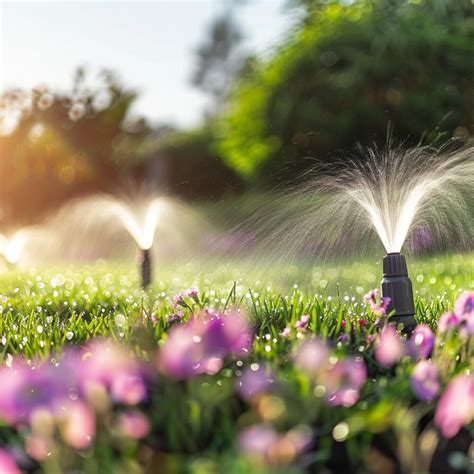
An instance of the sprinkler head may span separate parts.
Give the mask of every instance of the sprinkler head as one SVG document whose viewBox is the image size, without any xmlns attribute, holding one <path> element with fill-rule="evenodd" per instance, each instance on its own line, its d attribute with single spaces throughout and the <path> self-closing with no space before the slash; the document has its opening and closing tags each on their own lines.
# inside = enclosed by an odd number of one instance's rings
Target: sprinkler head
<svg viewBox="0 0 474 474">
<path fill-rule="evenodd" d="M 390 303 L 387 309 L 387 314 L 393 313 L 389 320 L 397 324 L 403 324 L 403 332 L 409 335 L 417 324 L 414 317 L 415 311 L 412 284 L 409 277 L 405 257 L 399 253 L 389 253 L 383 259 L 382 295 L 385 297 L 390 297 Z"/>
<path fill-rule="evenodd" d="M 140 249 L 139 252 L 138 259 L 140 267 L 141 279 L 141 283 L 142 289 L 147 289 L 151 282 L 152 278 L 152 266 L 151 249 Z"/>
</svg>

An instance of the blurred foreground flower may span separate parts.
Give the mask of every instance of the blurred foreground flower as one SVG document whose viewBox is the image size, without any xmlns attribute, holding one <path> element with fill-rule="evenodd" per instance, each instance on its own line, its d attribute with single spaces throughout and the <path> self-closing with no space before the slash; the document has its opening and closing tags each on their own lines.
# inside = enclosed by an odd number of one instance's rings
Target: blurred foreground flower
<svg viewBox="0 0 474 474">
<path fill-rule="evenodd" d="M 295 365 L 324 386 L 327 401 L 331 405 L 336 406 L 340 405 L 348 407 L 356 403 L 359 398 L 359 391 L 365 382 L 367 376 L 367 372 L 365 364 L 361 357 L 349 357 L 344 359 L 332 358 L 328 348 L 325 343 L 317 339 L 311 339 L 303 342 L 299 347 L 295 356 Z"/>
<path fill-rule="evenodd" d="M 322 379 L 326 388 L 326 396 L 330 405 L 335 406 L 341 405 L 347 407 L 354 405 L 359 400 L 359 391 L 365 383 L 367 376 L 367 372 L 365 364 L 361 357 L 350 357 L 346 359 L 339 360 L 328 370 L 324 374 Z"/>
<path fill-rule="evenodd" d="M 148 420 L 142 413 L 134 411 L 135 412 L 129 412 L 123 413 L 119 416 L 118 425 L 118 430 L 120 435 L 128 438 L 135 439 L 140 439 L 146 437 L 150 430 L 150 424 Z"/>
<path fill-rule="evenodd" d="M 204 373 L 215 374 L 222 368 L 224 358 L 230 353 L 240 356 L 246 355 L 251 346 L 251 333 L 246 319 L 236 311 L 230 314 L 210 316 L 204 315 L 194 317 L 189 322 L 173 327 L 169 333 L 168 338 L 158 354 L 158 365 L 165 374 L 175 379 L 184 379 Z"/>
<path fill-rule="evenodd" d="M 434 364 L 430 361 L 422 360 L 415 367 L 410 378 L 411 387 L 418 398 L 424 401 L 432 401 L 436 396 L 440 387 L 438 376 L 438 372 Z"/>
<path fill-rule="evenodd" d="M 115 401 L 129 405 L 135 405 L 147 398 L 144 368 L 122 347 L 109 341 L 97 340 L 88 344 L 86 351 L 77 369 L 78 384 L 81 391 L 90 396 L 101 391 L 110 394 Z"/>
<path fill-rule="evenodd" d="M 394 326 L 390 325 L 386 325 L 382 330 L 378 337 L 375 349 L 375 358 L 380 365 L 388 368 L 400 360 L 404 352 L 404 345 Z"/>
<path fill-rule="evenodd" d="M 2 448 L 0 448 L 0 474 L 20 474 L 20 470 L 17 465 L 14 458 L 9 452 Z"/>
<path fill-rule="evenodd" d="M 260 364 L 251 364 L 251 366 L 245 369 L 241 376 L 236 381 L 236 390 L 240 397 L 247 400 L 266 391 L 273 382 L 273 379 L 264 365 Z"/>
<path fill-rule="evenodd" d="M 311 376 L 315 376 L 326 368 L 328 364 L 329 350 L 326 344 L 320 340 L 315 338 L 313 339 L 307 339 L 300 344 L 297 350 L 294 358 L 296 366 Z"/>
<path fill-rule="evenodd" d="M 310 445 L 312 437 L 311 432 L 306 426 L 299 426 L 283 434 L 277 433 L 271 426 L 262 424 L 252 426 L 242 431 L 239 436 L 238 442 L 240 450 L 247 456 L 256 457 L 270 465 L 285 465 L 292 462 Z"/>
<path fill-rule="evenodd" d="M 435 423 L 440 429 L 443 436 L 450 438 L 456 435 L 462 426 L 466 425 L 474 420 L 474 375 L 457 375 L 448 385 L 440 399 L 437 406 L 435 416 Z"/>
<path fill-rule="evenodd" d="M 434 346 L 435 340 L 435 336 L 433 332 L 429 326 L 425 324 L 421 324 L 416 326 L 407 344 L 408 353 L 416 359 L 419 358 L 425 358 L 429 357 L 431 353 Z"/>
<path fill-rule="evenodd" d="M 438 321 L 438 328 L 441 333 L 445 333 L 451 330 L 457 331 L 461 337 L 468 338 L 474 334 L 474 292 L 470 292 L 462 295 L 456 300 L 453 311 L 443 314 Z"/>
</svg>

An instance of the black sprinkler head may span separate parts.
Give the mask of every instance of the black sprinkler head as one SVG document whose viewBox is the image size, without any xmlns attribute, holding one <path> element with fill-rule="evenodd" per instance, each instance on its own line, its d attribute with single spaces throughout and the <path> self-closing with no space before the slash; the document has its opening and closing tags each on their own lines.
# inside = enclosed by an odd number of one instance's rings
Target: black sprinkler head
<svg viewBox="0 0 474 474">
<path fill-rule="evenodd" d="M 399 253 L 389 253 L 383 259 L 382 295 L 385 297 L 390 297 L 390 303 L 387 308 L 387 314 L 393 313 L 389 320 L 394 323 L 399 324 L 403 324 L 403 332 L 409 334 L 411 333 L 416 325 L 414 316 L 415 312 L 412 283 L 409 277 L 405 257 Z"/>
<path fill-rule="evenodd" d="M 140 249 L 138 258 L 140 266 L 141 276 L 141 285 L 144 290 L 150 285 L 152 278 L 152 266 L 151 249 Z"/>
</svg>

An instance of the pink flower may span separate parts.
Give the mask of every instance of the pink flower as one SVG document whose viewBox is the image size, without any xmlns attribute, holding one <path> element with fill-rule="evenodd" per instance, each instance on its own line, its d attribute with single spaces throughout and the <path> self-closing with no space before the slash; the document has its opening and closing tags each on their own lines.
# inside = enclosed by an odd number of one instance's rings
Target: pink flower
<svg viewBox="0 0 474 474">
<path fill-rule="evenodd" d="M 147 418 L 143 414 L 139 412 L 134 411 L 120 414 L 118 422 L 118 429 L 120 434 L 125 437 L 133 439 L 141 439 L 145 437 L 149 433 L 150 429 L 150 424 Z"/>
<path fill-rule="evenodd" d="M 77 367 L 70 368 L 78 371 L 77 377 L 80 391 L 87 394 L 90 388 L 100 386 L 109 391 L 117 401 L 129 404 L 133 404 L 143 400 L 145 391 L 144 370 L 143 366 L 134 359 L 129 352 L 122 347 L 109 341 L 101 340 L 95 340 L 88 344 L 86 351 Z"/>
<path fill-rule="evenodd" d="M 460 319 L 455 313 L 451 312 L 447 312 L 441 316 L 438 322 L 438 329 L 441 333 L 445 333 L 446 332 L 450 329 L 454 328 L 458 326 L 460 322 Z"/>
<path fill-rule="evenodd" d="M 265 456 L 273 445 L 278 441 L 278 435 L 273 428 L 267 425 L 254 425 L 242 431 L 239 436 L 239 444 L 240 450 L 249 455 Z"/>
<path fill-rule="evenodd" d="M 199 289 L 195 286 L 190 287 L 185 293 L 186 296 L 193 298 L 197 297 L 199 293 Z"/>
<path fill-rule="evenodd" d="M 136 405 L 144 400 L 147 394 L 146 386 L 142 377 L 134 374 L 125 373 L 127 372 L 118 374 L 113 380 L 111 386 L 111 394 L 114 400 L 129 405 Z"/>
<path fill-rule="evenodd" d="M 432 351 L 434 344 L 435 340 L 435 336 L 431 329 L 427 324 L 421 324 L 416 326 L 407 344 L 408 351 L 411 356 L 415 358 L 425 358 L 429 357 Z"/>
<path fill-rule="evenodd" d="M 328 363 L 329 351 L 325 343 L 317 339 L 309 339 L 300 344 L 295 355 L 295 363 L 297 367 L 310 375 L 315 376 L 323 370 L 325 369 Z"/>
<path fill-rule="evenodd" d="M 60 431 L 65 442 L 70 446 L 76 449 L 85 449 L 91 444 L 95 436 L 96 425 L 95 414 L 88 405 L 81 401 L 70 401 L 68 400 L 59 406 L 57 411 L 60 422 Z"/>
<path fill-rule="evenodd" d="M 431 402 L 436 396 L 439 390 L 440 386 L 438 378 L 438 372 L 434 364 L 426 360 L 421 360 L 415 367 L 411 375 L 410 380 L 411 386 L 414 392 L 420 400 Z"/>
<path fill-rule="evenodd" d="M 474 292 L 464 294 L 457 299 L 454 306 L 454 312 L 460 319 L 460 335 L 463 337 L 469 337 L 474 334 Z"/>
<path fill-rule="evenodd" d="M 251 344 L 251 335 L 249 326 L 245 318 L 237 313 L 233 313 L 225 316 L 195 317 L 186 323 L 173 327 L 168 334 L 168 339 L 159 352 L 158 365 L 165 374 L 175 379 L 184 379 L 204 373 L 217 373 L 222 366 L 224 358 L 229 354 L 242 356 L 247 354 Z"/>
<path fill-rule="evenodd" d="M 241 432 L 239 436 L 239 446 L 241 451 L 248 455 L 257 456 L 273 464 L 284 463 L 290 462 L 304 450 L 311 443 L 311 432 L 305 427 L 297 427 L 280 436 L 271 426 L 261 424 L 250 427 Z"/>
<path fill-rule="evenodd" d="M 363 359 L 359 357 L 350 357 L 346 359 L 339 360 L 327 371 L 322 375 L 322 380 L 326 388 L 326 397 L 330 405 L 335 406 L 341 405 L 347 407 L 354 405 L 359 400 L 359 391 L 365 382 L 367 375 L 367 370 Z"/>
<path fill-rule="evenodd" d="M 369 303 L 374 302 L 378 299 L 379 294 L 379 290 L 377 289 L 371 289 L 373 290 L 369 290 L 367 294 L 365 294 L 363 298 L 365 302 Z"/>
<path fill-rule="evenodd" d="M 6 449 L 0 448 L 0 473 L 5 474 L 21 474 L 19 469 L 14 458 Z"/>
<path fill-rule="evenodd" d="M 262 393 L 267 390 L 269 386 L 273 383 L 272 377 L 268 374 L 268 370 L 263 365 L 259 365 L 258 369 L 254 371 L 252 367 L 245 369 L 243 373 L 236 381 L 236 390 L 240 396 L 242 398 L 247 400 Z"/>
<path fill-rule="evenodd" d="M 281 333 L 281 336 L 286 338 L 287 337 L 291 334 L 291 328 L 289 327 L 285 327 Z"/>
<path fill-rule="evenodd" d="M 386 314 L 386 311 L 391 301 L 390 297 L 379 297 L 379 291 L 376 289 L 369 291 L 364 297 L 364 301 L 370 304 L 372 310 L 374 314 L 381 316 Z"/>
<path fill-rule="evenodd" d="M 176 305 L 180 305 L 180 304 L 184 303 L 184 297 L 183 293 L 179 293 L 173 296 L 173 300 Z"/>
<path fill-rule="evenodd" d="M 52 447 L 52 443 L 51 439 L 44 437 L 36 435 L 28 435 L 25 440 L 25 448 L 26 452 L 29 456 L 37 461 L 42 461 L 46 459 L 51 451 Z M 0 473 L 4 471 L 0 471 Z"/>
<path fill-rule="evenodd" d="M 347 322 L 344 320 L 342 320 L 341 323 L 341 328 L 345 329 L 347 325 Z"/>
<path fill-rule="evenodd" d="M 462 318 L 463 316 L 470 315 L 474 315 L 474 292 L 470 292 L 472 293 L 467 293 L 460 296 L 456 301 L 454 307 L 454 313 Z"/>
<path fill-rule="evenodd" d="M 434 422 L 440 428 L 441 432 L 446 438 L 450 438 L 456 435 L 462 426 L 471 422 L 474 418 L 474 375 L 457 375 L 448 385 L 437 405 Z"/>
<path fill-rule="evenodd" d="M 305 330 L 309 322 L 310 316 L 308 315 L 303 315 L 295 324 L 295 328 L 299 330 Z"/>
<path fill-rule="evenodd" d="M 375 349 L 375 358 L 379 364 L 385 367 L 389 367 L 399 361 L 403 355 L 404 351 L 404 346 L 395 328 L 391 325 L 387 325 L 382 330 L 378 338 Z"/>
</svg>

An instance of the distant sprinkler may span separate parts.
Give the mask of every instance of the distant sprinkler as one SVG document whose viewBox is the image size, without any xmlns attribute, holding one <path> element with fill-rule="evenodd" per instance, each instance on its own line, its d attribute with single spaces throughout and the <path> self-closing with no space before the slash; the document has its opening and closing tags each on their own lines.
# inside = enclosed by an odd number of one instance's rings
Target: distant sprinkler
<svg viewBox="0 0 474 474">
<path fill-rule="evenodd" d="M 151 251 L 154 241 L 155 234 L 159 219 L 165 209 L 170 206 L 169 201 L 165 198 L 155 198 L 137 213 L 130 205 L 117 199 L 113 199 L 105 201 L 107 204 L 104 209 L 116 216 L 135 241 L 138 247 L 138 262 L 140 267 L 141 285 L 143 289 L 147 289 L 151 283 L 152 279 L 152 260 Z"/>
<path fill-rule="evenodd" d="M 415 312 L 412 283 L 408 275 L 407 264 L 404 256 L 397 252 L 395 253 L 388 253 L 383 259 L 382 296 L 390 298 L 390 303 L 387 309 L 387 314 L 394 313 L 389 319 L 394 323 L 403 325 L 403 332 L 407 334 L 411 333 L 416 325 L 414 316 Z"/>
<path fill-rule="evenodd" d="M 141 282 L 141 287 L 146 290 L 151 283 L 152 279 L 152 262 L 151 249 L 147 248 L 148 249 L 139 249 L 138 260 L 140 266 Z"/>
</svg>

